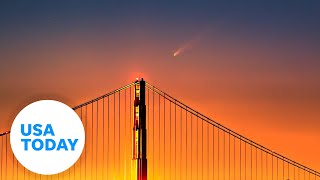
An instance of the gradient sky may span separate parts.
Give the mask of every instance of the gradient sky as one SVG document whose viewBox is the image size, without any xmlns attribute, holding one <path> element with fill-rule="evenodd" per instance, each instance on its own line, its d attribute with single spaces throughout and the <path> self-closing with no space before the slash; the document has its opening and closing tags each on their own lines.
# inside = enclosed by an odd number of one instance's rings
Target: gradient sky
<svg viewBox="0 0 320 180">
<path fill-rule="evenodd" d="M 78 1 L 65 2 L 47 1 L 20 1 L 0 2 L 0 132 L 8 130 L 18 111 L 32 101 L 42 99 L 56 99 L 73 106 L 131 82 L 138 76 L 143 77 L 149 82 L 224 125 L 272 149 L 319 171 L 320 167 L 320 33 L 320 1 L 222 1 L 214 2 L 210 1 L 178 2 L 171 1 L 126 3 L 122 2 Z M 174 58 L 173 53 L 182 47 L 187 47 L 183 52 Z"/>
</svg>

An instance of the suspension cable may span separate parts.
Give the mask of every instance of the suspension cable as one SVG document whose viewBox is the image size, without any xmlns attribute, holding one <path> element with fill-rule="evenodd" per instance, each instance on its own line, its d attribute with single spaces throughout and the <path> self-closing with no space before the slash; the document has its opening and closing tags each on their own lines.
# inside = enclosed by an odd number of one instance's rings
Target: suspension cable
<svg viewBox="0 0 320 180">
<path fill-rule="evenodd" d="M 226 132 L 227 132 L 230 130 L 232 136 L 237 136 L 235 137 L 240 138 L 241 136 L 242 141 L 247 142 L 252 142 L 252 144 L 251 145 L 256 147 L 260 150 L 265 152 L 269 154 L 273 153 L 272 152 L 271 150 L 259 144 L 254 142 L 239 134 L 225 127 L 220 124 L 201 114 L 197 111 L 192 109 L 183 103 L 177 100 L 171 96 L 165 93 L 152 85 L 148 83 L 147 84 L 147 88 L 154 88 L 154 91 L 160 95 L 162 96 L 165 95 L 167 100 L 172 101 L 177 101 L 177 105 L 186 110 L 188 107 L 188 111 L 192 114 L 199 117 L 203 120 L 213 125 L 219 126 L 219 130 L 220 129 Z M 294 165 L 298 167 L 303 167 L 305 171 L 312 172 L 319 174 L 318 172 L 304 166 L 277 153 L 274 153 L 274 156 L 281 157 L 282 159 L 290 164 Z"/>
</svg>

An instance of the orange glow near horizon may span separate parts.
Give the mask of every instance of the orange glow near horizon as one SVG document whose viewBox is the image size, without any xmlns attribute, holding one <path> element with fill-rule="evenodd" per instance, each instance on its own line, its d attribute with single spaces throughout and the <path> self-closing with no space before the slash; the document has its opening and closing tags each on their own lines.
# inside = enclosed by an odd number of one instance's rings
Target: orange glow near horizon
<svg viewBox="0 0 320 180">
<path fill-rule="evenodd" d="M 252 177 L 271 179 L 272 161 L 274 169 L 278 160 L 278 178 L 286 177 L 293 177 L 294 168 L 290 166 L 288 171 L 288 164 L 274 158 L 261 151 L 258 151 L 251 146 L 229 136 L 224 132 L 200 120 L 196 116 L 184 111 L 167 100 L 165 100 L 148 90 L 146 95 L 147 114 L 148 148 L 147 146 L 148 174 L 150 180 L 156 179 L 160 180 L 165 179 L 177 179 L 181 178 L 186 180 L 190 179 L 212 179 L 217 180 L 222 178 L 226 179 L 233 178 L 239 179 L 239 176 L 250 178 L 252 172 Z M 65 172 L 52 176 L 53 179 L 78 179 L 86 177 L 87 179 L 104 178 L 118 180 L 127 179 L 134 174 L 130 171 L 134 162 L 132 160 L 132 144 L 133 96 L 132 91 L 127 90 L 86 106 L 76 111 L 83 121 L 83 124 L 86 130 L 86 143 L 84 151 L 75 165 Z M 13 159 L 13 155 L 9 146 L 8 152 L 1 151 L 2 155 L 6 153 L 8 154 L 7 158 L 1 158 L 1 169 L 7 173 L 1 175 L 4 177 L 15 179 L 17 170 L 21 178 L 25 172 L 26 179 L 40 179 L 40 176 L 29 172 L 29 171 L 24 172 L 24 168 Z M 302 177 L 303 171 L 296 171 L 295 175 Z M 293 137 L 298 141 L 303 141 L 304 137 Z M 315 177 L 306 173 L 308 178 L 314 179 Z M 4 145 L 4 139 L 1 139 L 0 147 Z M 46 178 L 46 176 L 41 176 L 41 179 Z M 291 171 L 290 176 L 286 172 Z M 282 173 L 283 167 L 285 174 Z M 277 178 L 274 174 L 273 178 Z"/>
</svg>

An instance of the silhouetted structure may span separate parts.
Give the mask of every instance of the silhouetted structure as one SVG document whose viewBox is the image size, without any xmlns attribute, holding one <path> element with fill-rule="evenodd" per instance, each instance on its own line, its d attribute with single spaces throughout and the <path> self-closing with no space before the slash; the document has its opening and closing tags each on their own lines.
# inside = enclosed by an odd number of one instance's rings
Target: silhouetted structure
<svg viewBox="0 0 320 180">
<path fill-rule="evenodd" d="M 15 159 L 10 146 L 10 131 L 0 134 L 0 180 L 8 180 L 21 179 L 25 180 L 50 179 L 84 180 L 88 179 L 127 180 L 169 180 L 217 180 L 221 179 L 232 180 L 248 179 L 253 180 L 288 179 L 303 179 L 320 180 L 320 173 L 271 150 L 231 130 L 188 106 L 154 86 L 141 79 L 77 106 L 73 108 L 82 120 L 86 134 L 86 142 L 84 150 L 80 158 L 73 167 L 64 172 L 54 176 L 45 176 L 34 174 L 26 169 Z"/>
<path fill-rule="evenodd" d="M 145 93 L 145 82 L 143 79 L 139 81 L 136 81 L 135 85 L 134 96 L 134 110 L 132 140 L 133 144 L 132 145 L 132 179 L 137 180 L 147 180 L 147 164 L 146 153 L 147 153 L 146 149 L 147 145 L 146 128 L 146 116 Z"/>
</svg>

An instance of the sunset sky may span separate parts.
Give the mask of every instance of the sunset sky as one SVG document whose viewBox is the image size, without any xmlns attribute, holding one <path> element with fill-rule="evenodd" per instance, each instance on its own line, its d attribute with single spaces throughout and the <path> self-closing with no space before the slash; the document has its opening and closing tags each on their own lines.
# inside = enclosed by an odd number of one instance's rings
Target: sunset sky
<svg viewBox="0 0 320 180">
<path fill-rule="evenodd" d="M 0 133 L 10 129 L 12 121 L 21 108 L 35 100 L 44 99 L 56 99 L 73 106 L 118 88 L 140 77 L 209 117 L 243 135 L 311 168 L 320 171 L 320 31 L 320 3 L 316 1 L 285 1 L 258 1 L 197 1 L 180 2 L 168 1 L 154 2 L 116 3 L 97 1 L 69 1 L 65 2 L 47 1 L 20 1 L 0 2 Z"/>
</svg>

